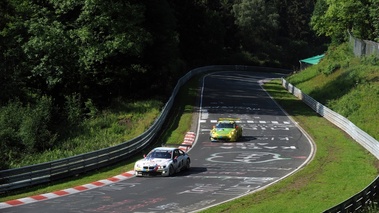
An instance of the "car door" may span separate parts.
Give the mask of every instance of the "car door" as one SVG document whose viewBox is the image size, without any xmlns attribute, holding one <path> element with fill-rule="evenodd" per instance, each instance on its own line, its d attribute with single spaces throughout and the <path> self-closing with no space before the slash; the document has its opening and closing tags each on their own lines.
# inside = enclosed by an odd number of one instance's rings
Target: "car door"
<svg viewBox="0 0 379 213">
<path fill-rule="evenodd" d="M 185 152 L 179 149 L 178 148 L 179 155 L 178 159 L 180 160 L 180 168 L 182 171 L 183 167 L 186 165 L 186 157 Z"/>
<path fill-rule="evenodd" d="M 181 169 L 184 164 L 184 155 L 183 155 L 181 150 L 177 149 L 175 149 L 174 152 L 174 161 L 176 169 L 177 170 Z"/>
<path fill-rule="evenodd" d="M 179 166 L 180 161 L 178 160 L 180 160 L 179 157 L 179 153 L 177 149 L 176 148 L 173 152 L 173 163 L 172 163 L 175 169 L 176 172 Z"/>
</svg>

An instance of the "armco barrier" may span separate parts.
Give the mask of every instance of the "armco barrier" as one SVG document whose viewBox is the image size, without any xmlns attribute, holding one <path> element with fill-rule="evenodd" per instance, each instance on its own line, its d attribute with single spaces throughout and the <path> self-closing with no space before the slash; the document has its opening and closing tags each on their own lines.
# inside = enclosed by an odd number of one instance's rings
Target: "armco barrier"
<svg viewBox="0 0 379 213">
<path fill-rule="evenodd" d="M 197 68 L 190 71 L 185 75 L 179 79 L 168 101 L 163 108 L 160 115 L 154 122 L 149 129 L 139 136 L 131 140 L 127 141 L 115 146 L 75 156 L 54 161 L 18 168 L 0 171 L 0 194 L 16 189 L 27 187 L 43 183 L 46 183 L 75 175 L 108 166 L 126 159 L 141 151 L 147 146 L 153 142 L 166 119 L 167 116 L 172 107 L 175 98 L 179 90 L 189 79 L 198 74 L 215 71 L 247 71 L 270 72 L 284 73 L 289 74 L 291 70 L 272 68 L 235 65 L 220 65 L 218 66 L 209 66 Z"/>
<path fill-rule="evenodd" d="M 300 99 L 320 115 L 328 120 L 344 131 L 371 153 L 379 160 L 379 142 L 358 127 L 347 119 L 341 115 L 331 110 L 315 100 L 311 97 L 305 94 L 300 90 L 289 83 L 284 79 L 282 79 L 282 86 L 286 88 L 292 94 Z M 373 182 L 359 193 L 353 196 L 340 204 L 336 205 L 336 206 L 324 211 L 325 213 L 350 212 L 355 212 L 361 210 L 366 207 L 373 204 L 373 203 L 377 198 L 377 194 L 379 191 L 379 175 Z"/>
</svg>

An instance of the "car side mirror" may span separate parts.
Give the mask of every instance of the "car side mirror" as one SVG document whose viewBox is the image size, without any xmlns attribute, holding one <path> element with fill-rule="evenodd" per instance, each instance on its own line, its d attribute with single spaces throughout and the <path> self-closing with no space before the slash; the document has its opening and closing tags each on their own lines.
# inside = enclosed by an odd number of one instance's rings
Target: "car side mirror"
<svg viewBox="0 0 379 213">
<path fill-rule="evenodd" d="M 146 158 L 146 154 L 145 155 L 144 153 L 143 158 Z"/>
</svg>

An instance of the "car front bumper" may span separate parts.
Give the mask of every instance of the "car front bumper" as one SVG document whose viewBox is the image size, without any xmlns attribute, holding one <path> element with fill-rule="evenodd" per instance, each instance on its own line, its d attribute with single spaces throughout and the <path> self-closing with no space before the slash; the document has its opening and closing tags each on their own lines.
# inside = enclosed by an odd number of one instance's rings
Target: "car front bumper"
<svg viewBox="0 0 379 213">
<path fill-rule="evenodd" d="M 211 135 L 210 139 L 211 137 L 211 141 L 230 141 L 231 139 L 231 137 L 227 136 L 218 136 L 212 137 Z"/>
<path fill-rule="evenodd" d="M 138 176 L 144 176 L 157 175 L 168 176 L 169 174 L 169 172 L 167 168 L 162 169 L 148 168 L 144 168 L 140 169 L 135 169 L 135 175 Z"/>
</svg>

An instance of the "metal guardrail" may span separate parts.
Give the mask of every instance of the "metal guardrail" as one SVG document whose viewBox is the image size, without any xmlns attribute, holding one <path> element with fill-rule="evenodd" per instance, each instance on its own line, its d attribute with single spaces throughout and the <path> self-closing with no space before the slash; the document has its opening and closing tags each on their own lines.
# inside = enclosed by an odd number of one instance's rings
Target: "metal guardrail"
<svg viewBox="0 0 379 213">
<path fill-rule="evenodd" d="M 357 126 L 341 115 L 333 111 L 315 100 L 311 97 L 305 94 L 299 89 L 295 87 L 284 79 L 282 79 L 282 86 L 295 96 L 304 102 L 316 112 L 341 129 L 351 136 L 351 137 L 366 149 L 378 159 L 379 159 L 379 142 L 375 139 L 359 128 Z M 354 212 L 370 206 L 374 201 L 379 191 L 379 175 L 372 183 L 360 192 L 343 202 L 329 209 L 324 211 L 324 213 Z"/>
<path fill-rule="evenodd" d="M 235 65 L 220 65 L 218 66 L 207 66 L 194 69 L 190 71 L 185 75 L 179 79 L 168 101 L 163 108 L 160 115 L 154 122 L 149 129 L 139 136 L 131 140 L 127 141 L 115 146 L 75 156 L 54 161 L 7 170 L 0 171 L 0 194 L 16 189 L 32 186 L 57 180 L 93 170 L 105 167 L 129 158 L 141 151 L 147 146 L 153 142 L 166 119 L 167 116 L 173 105 L 175 97 L 182 86 L 190 79 L 197 74 L 215 71 L 235 71 L 239 70 L 248 71 L 271 72 L 290 73 L 291 70 L 272 68 Z"/>
</svg>

